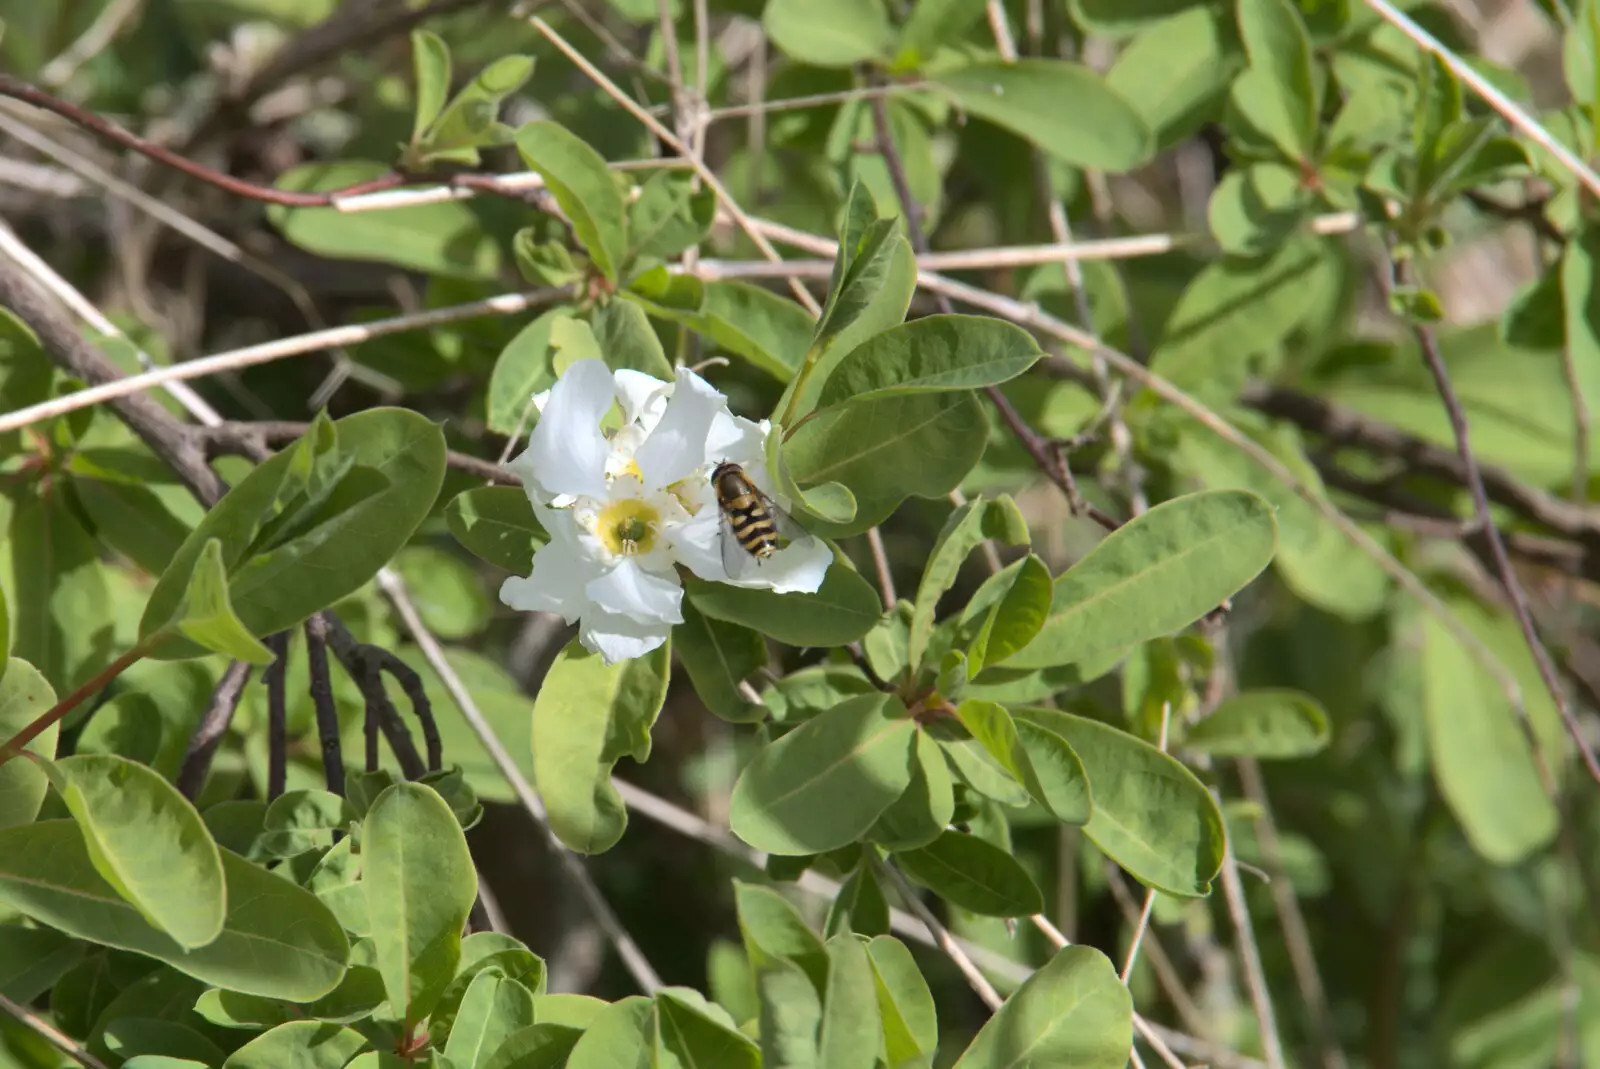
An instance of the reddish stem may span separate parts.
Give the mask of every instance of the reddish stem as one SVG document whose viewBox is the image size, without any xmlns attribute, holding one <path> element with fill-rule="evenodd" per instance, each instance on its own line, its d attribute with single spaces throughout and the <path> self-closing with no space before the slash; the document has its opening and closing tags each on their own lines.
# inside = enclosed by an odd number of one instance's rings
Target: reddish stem
<svg viewBox="0 0 1600 1069">
<path fill-rule="evenodd" d="M 147 643 L 139 643 L 129 650 L 42 715 L 30 723 L 0 747 L 0 765 L 19 754 L 33 739 L 58 722 L 86 699 L 102 689 L 133 664 L 144 657 L 149 648 Z"/>
</svg>

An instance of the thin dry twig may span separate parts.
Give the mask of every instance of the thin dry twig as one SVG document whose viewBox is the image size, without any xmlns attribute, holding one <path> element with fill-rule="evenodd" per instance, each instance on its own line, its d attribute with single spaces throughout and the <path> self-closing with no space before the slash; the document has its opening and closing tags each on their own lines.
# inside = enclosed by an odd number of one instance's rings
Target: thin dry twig
<svg viewBox="0 0 1600 1069">
<path fill-rule="evenodd" d="M 1493 520 L 1490 503 L 1472 444 L 1468 419 L 1446 367 L 1433 330 L 1419 322 L 1413 328 L 1421 353 L 1447 414 L 1479 525 L 1488 542 L 1493 565 L 1541 678 L 1591 777 L 1600 785 L 1600 761 L 1585 740 L 1583 730 L 1558 679 L 1553 662 L 1535 628 L 1527 599 L 1506 551 L 1505 544 Z M 1518 711 L 1546 792 L 1554 799 L 1558 793 L 1554 770 L 1524 712 Z M 1404 264 L 1394 264 L 1397 283 L 1406 279 Z"/>
<path fill-rule="evenodd" d="M 1220 873 L 1227 910 L 1238 940 L 1238 953 L 1243 965 L 1247 986 L 1255 1014 L 1259 1023 L 1260 1041 L 1267 1065 L 1272 1069 L 1285 1069 L 1286 1064 L 1277 1028 L 1272 1001 L 1239 875 L 1239 867 L 1230 844 L 1225 843 L 1223 864 Z"/>
<path fill-rule="evenodd" d="M 517 314 L 552 303 L 570 294 L 568 288 L 553 288 L 498 295 L 487 299 L 359 324 L 342 326 L 262 343 L 94 385 L 62 397 L 13 411 L 0 417 L 0 431 L 15 430 L 35 422 L 108 401 L 138 394 L 152 387 L 240 369 L 285 358 L 353 344 L 404 331 L 427 328 L 484 316 Z"/>
<path fill-rule="evenodd" d="M 1005 1001 L 947 929 L 937 918 L 891 861 L 874 859 L 879 870 L 896 890 L 902 900 L 926 927 L 935 944 L 959 969 L 969 984 L 991 1011 L 998 1010 Z"/>
<path fill-rule="evenodd" d="M 22 1025 L 86 1069 L 109 1069 L 104 1063 L 71 1038 L 60 1031 L 38 1014 L 0 993 L 0 1010 L 15 1019 Z"/>
<path fill-rule="evenodd" d="M 723 208 L 766 258 L 773 261 L 781 260 L 781 256 L 710 169 L 692 153 L 692 149 L 645 109 L 624 93 L 601 71 L 541 18 L 534 16 L 529 21 L 600 88 L 643 123 L 657 138 L 685 157 L 696 174 L 714 194 Z M 796 281 L 791 280 L 791 288 L 800 304 L 814 316 L 820 315 L 821 307 L 806 289 Z"/>
</svg>

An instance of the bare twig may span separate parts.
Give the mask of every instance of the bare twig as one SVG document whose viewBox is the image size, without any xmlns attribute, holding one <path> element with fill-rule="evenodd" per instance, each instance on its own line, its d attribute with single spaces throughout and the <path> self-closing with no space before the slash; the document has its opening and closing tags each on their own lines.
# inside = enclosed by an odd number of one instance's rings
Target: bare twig
<svg viewBox="0 0 1600 1069">
<path fill-rule="evenodd" d="M 231 723 L 251 671 L 251 666 L 248 662 L 232 661 L 219 679 L 206 712 L 191 737 L 176 780 L 177 789 L 192 801 L 198 797 L 206 779 L 217 747 Z"/>
<path fill-rule="evenodd" d="M 104 1063 L 71 1038 L 60 1031 L 42 1017 L 28 1008 L 0 993 L 0 1010 L 15 1019 L 22 1025 L 86 1069 L 109 1069 Z"/>
<path fill-rule="evenodd" d="M 329 627 L 326 614 L 318 613 L 307 620 L 304 630 L 310 681 L 310 691 L 314 706 L 327 788 L 331 793 L 343 796 L 345 792 L 345 775 L 338 718 L 328 665 L 327 646 Z"/>
<path fill-rule="evenodd" d="M 1278 1033 L 1271 997 L 1239 875 L 1239 869 L 1230 844 L 1225 843 L 1223 863 L 1220 874 L 1226 905 L 1238 942 L 1238 952 L 1244 968 L 1246 983 L 1257 1019 L 1263 1053 L 1269 1069 L 1285 1069 L 1286 1064 Z"/>
<path fill-rule="evenodd" d="M 68 81 L 82 64 L 100 53 L 137 16 L 144 4 L 144 0 L 113 0 L 102 8 L 88 27 L 64 50 L 48 62 L 39 73 L 39 78 L 45 85 L 58 88 Z"/>
<path fill-rule="evenodd" d="M 880 530 L 875 526 L 868 529 L 864 534 L 871 554 L 882 600 L 886 608 L 891 610 L 898 600 L 889 562 Z"/>
<path fill-rule="evenodd" d="M 1490 503 L 1472 445 L 1467 417 L 1448 373 L 1433 330 L 1418 322 L 1413 329 L 1426 365 L 1448 416 L 1476 515 L 1488 542 L 1494 567 L 1542 680 L 1591 777 L 1600 784 L 1600 761 L 1586 742 L 1580 724 L 1556 675 L 1555 668 L 1535 628 L 1525 594 L 1508 557 L 1504 542 L 1492 518 Z M 1554 771 L 1524 713 L 1519 714 L 1519 722 L 1524 724 L 1533 757 L 1547 792 L 1554 798 L 1557 792 Z M 1396 281 L 1404 281 L 1404 265 L 1395 264 Z"/>
<path fill-rule="evenodd" d="M 891 861 L 884 861 L 869 854 L 879 871 L 895 889 L 904 903 L 925 925 L 936 946 L 949 957 L 966 979 L 969 984 L 991 1011 L 999 1009 L 1004 1000 L 948 930 L 937 918 Z"/>
<path fill-rule="evenodd" d="M 1331 1010 L 1320 976 L 1308 929 L 1293 885 L 1284 869 L 1281 846 L 1259 765 L 1253 758 L 1245 757 L 1234 762 L 1244 794 L 1258 809 L 1255 825 L 1262 858 L 1271 877 L 1270 885 L 1290 962 L 1312 1021 L 1324 1069 L 1345 1069 L 1347 1062 L 1339 1044 Z"/>
<path fill-rule="evenodd" d="M 136 395 L 150 388 L 234 370 L 415 329 L 421 329 L 489 315 L 512 315 L 553 302 L 569 294 L 565 287 L 506 294 L 477 301 L 360 324 L 338 327 L 250 346 L 127 377 L 107 380 L 59 398 L 0 415 L 0 432 L 18 429 L 26 425 L 97 404 Z M 0 289 L 0 300 L 7 297 L 6 291 Z"/>
</svg>

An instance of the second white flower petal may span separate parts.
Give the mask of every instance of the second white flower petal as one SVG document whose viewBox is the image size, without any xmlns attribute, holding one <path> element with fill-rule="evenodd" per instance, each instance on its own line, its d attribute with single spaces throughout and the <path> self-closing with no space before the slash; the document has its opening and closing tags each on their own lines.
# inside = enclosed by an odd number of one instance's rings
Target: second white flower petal
<svg viewBox="0 0 1600 1069">
<path fill-rule="evenodd" d="M 605 467 L 610 447 L 599 426 L 615 397 L 612 374 L 602 360 L 588 359 L 574 362 L 557 381 L 539 422 L 531 434 L 528 451 L 517 461 L 518 468 L 531 474 L 530 494 L 536 483 L 546 501 L 563 494 L 603 497 L 606 493 Z"/>
<path fill-rule="evenodd" d="M 600 577 L 590 580 L 584 588 L 587 597 L 605 612 L 626 616 L 640 623 L 673 624 L 682 622 L 681 603 L 683 592 L 675 578 L 668 578 L 646 571 L 631 560 L 624 559 Z"/>
</svg>

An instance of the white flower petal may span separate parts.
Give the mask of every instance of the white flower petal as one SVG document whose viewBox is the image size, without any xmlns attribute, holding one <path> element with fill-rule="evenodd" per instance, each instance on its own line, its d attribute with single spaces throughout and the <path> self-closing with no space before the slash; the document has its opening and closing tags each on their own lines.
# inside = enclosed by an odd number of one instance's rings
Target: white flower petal
<svg viewBox="0 0 1600 1069">
<path fill-rule="evenodd" d="M 732 462 L 747 468 L 765 467 L 765 443 L 770 430 L 770 421 L 754 422 L 725 411 L 714 417 L 707 439 L 706 452 L 709 464 Z"/>
<path fill-rule="evenodd" d="M 702 509 L 683 523 L 677 524 L 662 532 L 668 541 L 674 558 L 699 578 L 714 582 L 728 582 L 730 578 L 723 562 L 721 541 L 722 537 L 720 514 L 714 504 Z"/>
<path fill-rule="evenodd" d="M 815 593 L 821 586 L 827 571 L 833 560 L 833 551 L 826 542 L 819 538 L 812 537 L 783 547 L 746 574 L 746 581 L 738 585 L 758 585 L 768 587 L 778 593 Z"/>
<path fill-rule="evenodd" d="M 618 369 L 613 373 L 615 397 L 621 409 L 625 424 L 642 423 L 649 412 L 654 418 L 650 420 L 652 426 L 666 406 L 666 397 L 671 385 L 655 377 L 633 369 Z"/>
<path fill-rule="evenodd" d="M 506 579 L 502 585 L 499 596 L 503 603 L 519 611 L 541 611 L 558 613 L 569 623 L 576 621 L 584 612 L 590 601 L 585 592 L 585 585 L 600 575 L 601 569 L 578 549 L 572 540 L 557 536 L 536 551 L 531 574 L 526 578 L 514 576 Z"/>
<path fill-rule="evenodd" d="M 624 660 L 642 656 L 661 646 L 670 635 L 670 625 L 654 623 L 643 624 L 621 615 L 597 612 L 585 615 L 579 634 L 580 641 L 586 649 L 600 654 L 605 664 L 609 666 Z"/>
<path fill-rule="evenodd" d="M 605 496 L 605 467 L 610 448 L 599 425 L 614 400 L 613 376 L 602 360 L 586 359 L 573 363 L 555 384 L 541 420 L 532 432 L 528 450 L 518 461 L 527 460 L 527 468 L 545 501 L 559 494 Z M 535 494 L 530 483 L 530 498 Z"/>
<path fill-rule="evenodd" d="M 647 572 L 631 560 L 625 559 L 604 574 L 589 581 L 584 588 L 586 597 L 606 613 L 626 616 L 641 624 L 671 625 L 682 622 L 681 603 L 683 592 L 675 578 L 669 578 Z"/>
<path fill-rule="evenodd" d="M 726 411 L 726 398 L 698 375 L 685 368 L 679 368 L 672 395 L 660 419 L 633 457 L 648 488 L 663 488 L 686 477 L 707 463 L 707 438 L 716 414 Z"/>
</svg>

